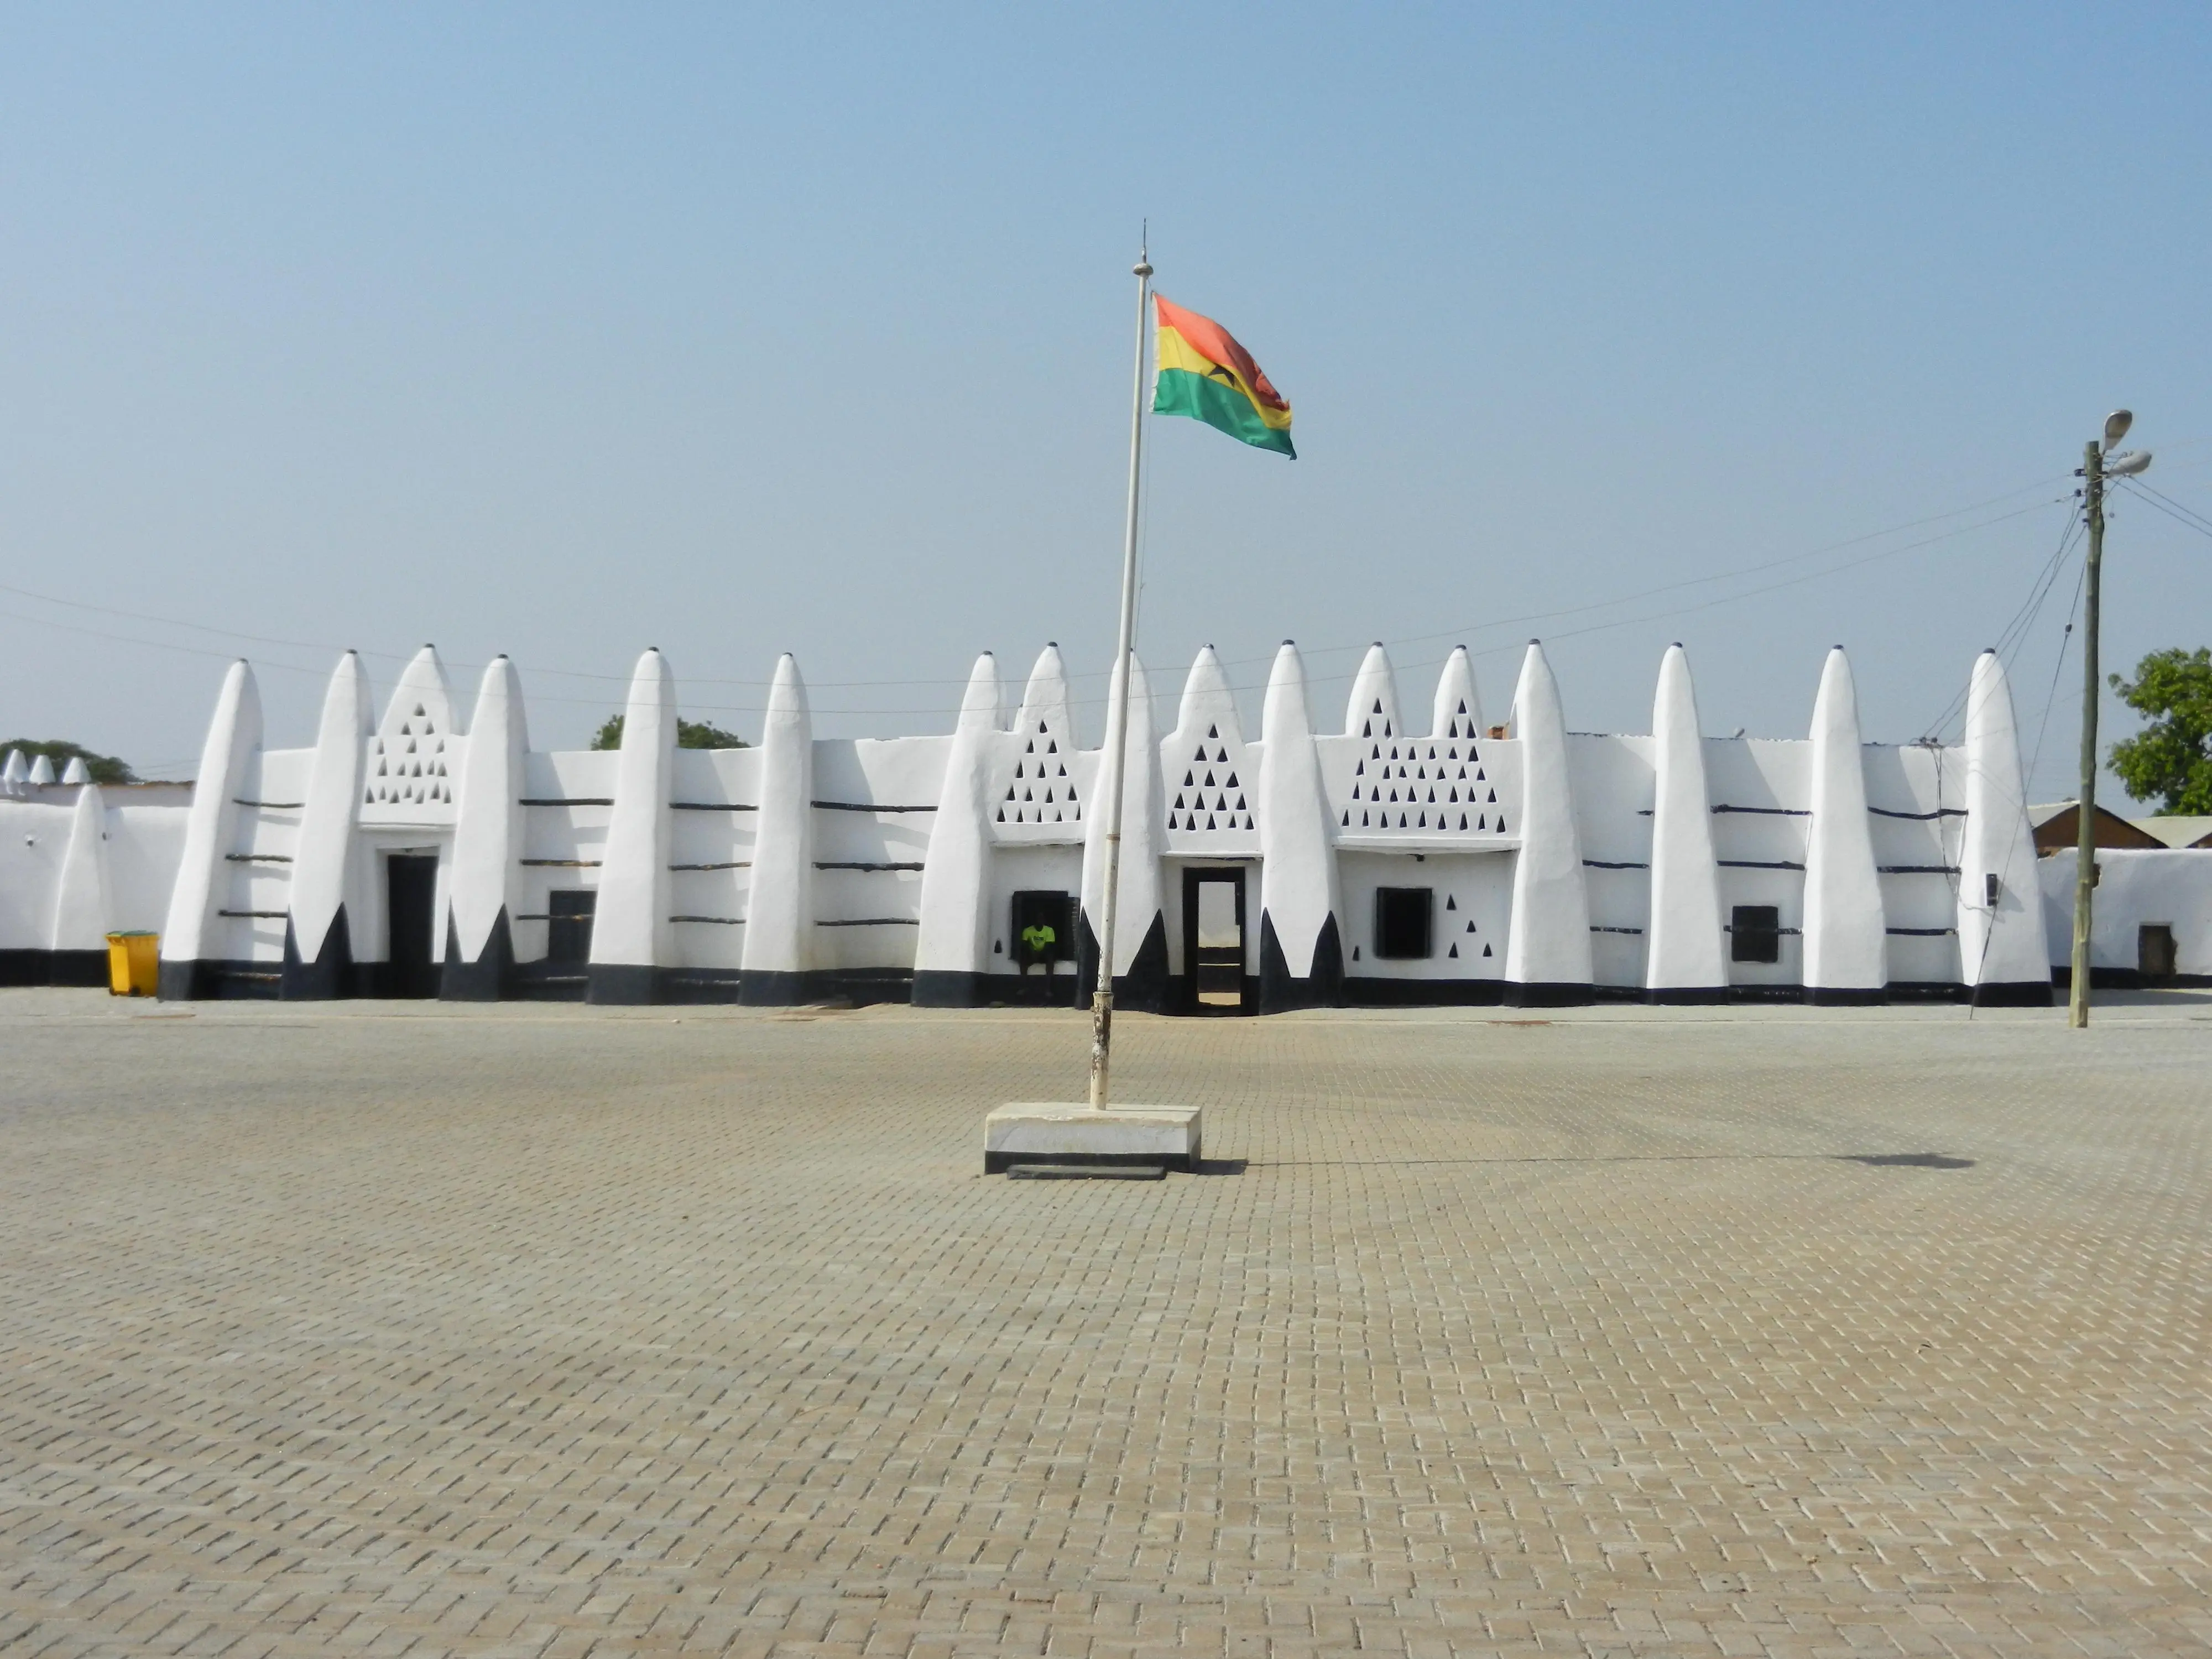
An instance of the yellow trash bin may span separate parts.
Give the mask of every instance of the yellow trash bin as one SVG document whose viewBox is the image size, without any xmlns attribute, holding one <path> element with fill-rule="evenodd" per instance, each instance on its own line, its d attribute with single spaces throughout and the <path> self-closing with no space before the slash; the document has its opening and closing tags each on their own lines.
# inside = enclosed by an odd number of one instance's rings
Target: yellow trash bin
<svg viewBox="0 0 2212 1659">
<path fill-rule="evenodd" d="M 112 995 L 152 996 L 157 994 L 159 965 L 157 933 L 138 931 L 107 933 L 111 991 Z"/>
</svg>

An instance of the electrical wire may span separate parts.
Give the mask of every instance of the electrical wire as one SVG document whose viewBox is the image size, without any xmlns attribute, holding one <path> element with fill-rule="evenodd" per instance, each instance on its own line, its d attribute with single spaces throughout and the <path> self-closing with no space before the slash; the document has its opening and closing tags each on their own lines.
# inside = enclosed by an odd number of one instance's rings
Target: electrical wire
<svg viewBox="0 0 2212 1659">
<path fill-rule="evenodd" d="M 1692 613 L 1735 603 L 1845 572 L 1962 537 L 2040 510 L 2051 502 L 2039 502 L 1899 546 L 1883 550 L 1815 571 L 1688 605 L 1620 617 L 1577 629 L 1556 631 L 1550 636 L 1555 640 L 1616 629 Z M 104 632 L 79 626 L 23 618 L 36 626 L 54 628 L 90 637 L 111 640 L 196 655 L 230 659 L 231 653 Z M 957 712 L 954 708 L 817 708 L 813 712 L 821 717 L 939 714 Z M 763 713 L 766 704 L 728 704 L 687 700 L 687 707 L 700 714 L 746 714 Z M 1071 698 L 1071 702 L 1079 707 L 1103 706 L 1106 699 L 1105 675 L 1070 676 L 1070 679 L 1100 680 L 1096 695 Z M 602 707 L 606 699 L 533 693 L 533 702 Z M 262 665 L 319 678 L 324 671 L 265 659 Z M 1340 673 L 1310 676 L 1310 684 L 1325 686 L 1348 682 L 1353 674 L 1349 671 Z M 1475 649 L 1471 654 L 1480 657 L 1498 655 L 1520 649 L 1516 642 Z M 740 684 L 755 685 L 760 682 L 700 679 L 686 681 L 692 685 Z M 1231 684 L 1231 692 L 1262 690 L 1264 683 Z M 628 683 L 628 676 L 593 676 L 588 677 Z M 447 666 L 457 669 L 477 668 L 479 665 L 455 663 Z M 1273 658 L 1242 659 L 1248 663 L 1272 662 Z M 532 669 L 532 674 L 564 672 Z M 1791 561 L 1776 561 L 1763 568 L 1771 568 Z M 896 681 L 871 683 L 881 684 L 913 684 Z M 1365 651 L 1366 646 L 1341 648 Z M 1459 629 L 1459 634 L 1474 630 Z M 823 682 L 824 688 L 836 684 Z M 1504 622 L 1492 626 L 1510 625 Z"/>
<path fill-rule="evenodd" d="M 2209 530 L 2212 530 L 2212 520 L 2158 488 L 2151 485 L 2142 477 L 2136 476 L 2122 478 L 2119 482 L 2128 488 L 2143 492 L 2186 516 Z"/>
<path fill-rule="evenodd" d="M 2062 635 L 2060 647 L 2039 726 L 2038 738 L 2027 775 L 2031 787 L 2039 773 L 2040 758 L 2072 635 L 2080 610 L 2086 578 L 2086 564 L 2077 578 L 2077 586 Z"/>
<path fill-rule="evenodd" d="M 1685 579 L 1601 602 L 1465 624 L 1429 634 L 1400 637 L 1387 643 L 1399 645 L 1417 644 L 1501 628 L 1514 627 L 1602 610 L 1692 586 L 1755 574 L 1950 519 L 1964 516 L 2011 500 L 2032 489 L 2039 489 L 2063 480 L 2055 477 L 2039 480 L 1964 507 L 1887 527 L 1796 554 L 1726 572 Z M 1319 655 L 1342 651 L 1364 651 L 1369 647 L 1364 644 L 1316 647 L 1306 654 Z M 1962 534 L 1987 525 L 1973 526 L 1911 545 L 1918 548 L 1948 538 L 1948 534 Z M 2033 506 L 1988 520 L 1992 525 L 2033 510 Z M 1862 561 L 1848 562 L 1833 568 L 1839 570 L 1854 568 L 1860 563 L 1890 556 L 1886 553 Z M 1753 592 L 1773 591 L 1775 587 L 1796 585 L 1790 581 L 1757 590 Z M 1657 613 L 1658 617 L 1687 613 L 1686 610 Z M 1237 665 L 1273 659 L 1242 659 Z M 1563 632 L 1553 637 L 1571 636 Z M 1909 547 L 1891 551 L 1911 550 Z"/>
<path fill-rule="evenodd" d="M 2131 479 L 2115 480 L 2118 486 L 2177 522 L 2209 538 L 2212 538 L 2212 522 L 2203 521 L 2193 512 Z"/>
<path fill-rule="evenodd" d="M 1929 516 L 1801 553 L 1703 577 L 1688 578 L 1599 603 L 1506 618 L 1389 641 L 1401 646 L 1599 611 L 1687 588 L 1754 574 L 1968 514 L 2010 500 L 2049 481 L 2040 481 L 1956 510 Z M 1626 616 L 1550 634 L 1554 640 L 1616 629 L 1738 603 L 1953 540 L 2040 510 L 2051 501 L 2035 503 L 1814 571 L 1690 605 Z M 330 649 L 309 641 L 283 640 L 68 599 L 0 582 L 0 591 L 50 605 L 181 628 L 206 635 L 300 649 Z M 191 655 L 231 660 L 230 652 L 128 635 L 40 618 L 18 617 L 33 626 Z M 823 717 L 905 716 L 957 712 L 953 709 L 906 708 L 816 709 Z M 817 690 L 961 684 L 963 680 L 888 680 L 817 683 Z M 699 714 L 736 715 L 761 714 L 765 704 L 687 702 L 687 708 Z M 531 673 L 626 685 L 630 675 L 538 667 Z M 1079 708 L 1103 707 L 1107 698 L 1107 673 L 1070 674 L 1071 681 L 1098 682 L 1096 694 L 1070 699 Z M 534 702 L 603 708 L 606 698 L 538 692 L 532 696 Z M 327 671 L 265 657 L 256 666 L 320 679 Z M 686 678 L 688 687 L 762 687 L 762 680 L 702 677 Z M 1309 685 L 1318 688 L 1349 683 L 1357 668 L 1334 673 L 1309 673 Z M 1367 650 L 1364 644 L 1308 648 L 1306 659 Z M 1474 649 L 1476 657 L 1500 656 L 1521 649 L 1517 641 Z M 414 654 L 363 651 L 362 656 L 402 663 Z M 1232 693 L 1263 690 L 1264 682 L 1231 684 Z M 1273 655 L 1232 660 L 1243 666 L 1273 663 Z M 1149 528 L 1149 487 L 1140 505 L 1140 525 Z M 465 672 L 483 665 L 455 662 L 447 666 Z M 1140 599 L 1146 563 L 1140 556 Z"/>
<path fill-rule="evenodd" d="M 1594 603 L 1459 625 L 1434 633 L 1395 638 L 1387 643 L 1402 647 L 1602 611 L 1688 587 L 1735 580 L 1984 510 L 2056 481 L 2045 478 L 1961 507 L 1902 523 L 1810 550 L 1723 572 L 1687 578 Z M 0 592 L 44 604 L 179 629 L 211 636 L 295 649 L 334 651 L 344 649 L 329 643 L 263 635 L 161 615 L 88 603 L 0 581 Z M 966 685 L 966 677 L 812 683 L 816 690 L 873 689 L 902 686 Z M 533 676 L 553 676 L 627 685 L 630 674 L 536 665 L 531 671 Z M 766 687 L 771 681 L 765 678 L 686 676 L 687 685 Z M 1306 647 L 1301 653 L 1309 659 L 1367 650 L 1370 641 Z M 404 663 L 415 653 L 361 649 L 360 655 L 374 659 Z M 1224 668 L 1273 663 L 1272 655 L 1229 660 Z M 1106 679 L 1105 672 L 1070 674 L 1070 679 Z M 457 662 L 447 665 L 453 669 L 480 671 L 483 664 Z M 933 710 L 850 710 L 854 713 L 945 712 Z M 1150 498 L 1150 477 L 1147 474 L 1145 494 Z M 1149 499 L 1145 503 L 1145 517 L 1149 518 Z M 1684 613 L 1668 611 L 1661 617 Z M 1836 568 L 1855 568 L 1849 562 Z"/>
<path fill-rule="evenodd" d="M 1686 606 L 1679 606 L 1595 623 L 1580 629 L 1564 629 L 1550 635 L 1553 639 L 1571 639 L 1592 633 L 1607 633 L 1613 629 L 1630 629 L 1645 622 L 1662 622 L 1668 617 L 1679 617 L 1730 604 L 1736 604 L 1803 584 L 1856 569 L 1917 550 L 1981 531 L 2039 511 L 2051 502 L 2033 502 L 2024 507 L 1984 520 L 1919 540 L 1843 562 L 1820 571 L 1812 571 L 1778 581 L 1770 581 L 1754 588 L 1747 588 L 1741 592 L 1732 592 Z M 140 644 L 161 650 L 174 650 L 199 657 L 219 657 L 230 660 L 230 653 L 223 650 L 211 650 L 204 646 L 181 646 L 154 639 L 140 639 L 133 635 L 119 635 L 58 622 L 35 622 L 35 626 L 49 626 L 95 639 L 113 639 L 125 644 Z M 957 712 L 957 705 L 948 708 L 817 708 L 816 714 L 835 718 L 838 714 L 945 714 L 949 712 Z M 687 706 L 701 712 L 715 712 L 719 714 L 758 714 L 765 709 L 765 703 L 704 703 L 701 702 L 688 702 Z M 542 693 L 533 696 L 533 701 L 549 703 L 586 703 L 596 708 L 606 701 L 591 696 L 559 696 Z M 264 659 L 264 665 L 301 675 L 321 675 L 322 671 Z M 1521 648 L 1517 644 L 1502 644 L 1473 651 L 1476 657 L 1492 657 Z M 742 684 L 745 686 L 755 686 L 762 681 L 729 681 L 726 679 L 690 679 L 693 686 L 728 686 L 732 684 Z M 1313 675 L 1312 683 L 1324 686 L 1352 679 L 1352 672 L 1338 672 L 1338 675 Z M 1106 702 L 1106 689 L 1100 685 L 1096 696 L 1077 696 L 1070 701 L 1080 707 Z M 1252 681 L 1252 684 L 1232 684 L 1231 692 L 1263 690 L 1263 681 Z M 629 675 L 592 675 L 592 679 L 614 679 L 621 684 L 629 684 Z M 890 686 L 898 684 L 922 684 L 922 681 L 868 681 Z M 1103 679 L 1103 675 L 1071 675 L 1071 679 Z M 1249 657 L 1244 664 L 1255 664 L 1258 661 L 1275 661 L 1270 657 Z M 449 668 L 477 668 L 481 664 L 449 664 Z M 540 672 L 562 672 L 533 668 L 531 676 Z M 1461 629 L 1452 633 L 1474 633 L 1471 629 Z M 821 681 L 823 686 L 833 686 L 837 681 Z M 1490 626 L 1510 626 L 1508 621 Z M 1356 646 L 1356 650 L 1367 650 L 1367 646 Z M 1444 635 L 1427 635 L 1427 637 L 1444 637 Z M 391 657 L 395 661 L 404 661 L 402 657 Z M 1686 586 L 1686 584 L 1672 584 L 1672 586 Z M 1780 559 L 1773 564 L 1784 564 Z M 1584 608 L 1600 608 L 1596 606 L 1581 606 Z M 1395 644 L 1405 644 L 1402 639 Z M 1525 617 L 1515 622 L 1524 622 Z M 1771 564 L 1765 568 L 1775 568 Z"/>
<path fill-rule="evenodd" d="M 2010 656 L 2028 633 L 2071 548 L 2087 525 L 2077 499 L 2052 555 L 2038 571 L 2030 585 L 2029 594 L 1999 634 L 1994 647 L 2009 668 Z M 1963 710 L 1972 682 L 1966 687 L 1955 691 L 1938 715 L 1923 728 L 1923 738 L 1936 741 Z"/>
<path fill-rule="evenodd" d="M 2023 776 L 2023 794 L 2033 789 L 2039 770 L 2041 758 L 2070 640 L 2086 585 L 2087 564 L 2085 561 L 2077 577 L 2077 586 L 2063 629 L 2032 757 Z M 1984 930 L 1982 951 L 1975 981 L 1979 983 L 1994 937 L 1994 915 L 1991 925 Z M 1998 878 L 2001 890 L 2006 887 L 2017 847 L 2017 837 L 2008 847 L 2005 862 Z M 1975 1006 L 1969 999 L 1968 1022 L 1972 1023 Z M 2040 904 L 2040 892 L 2037 892 L 2036 903 Z"/>
</svg>

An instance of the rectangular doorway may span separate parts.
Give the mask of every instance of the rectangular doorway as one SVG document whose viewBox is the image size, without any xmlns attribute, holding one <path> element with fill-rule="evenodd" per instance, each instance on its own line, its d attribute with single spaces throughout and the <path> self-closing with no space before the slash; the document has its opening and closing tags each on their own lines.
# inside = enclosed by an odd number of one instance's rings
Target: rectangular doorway
<svg viewBox="0 0 2212 1659">
<path fill-rule="evenodd" d="M 2138 929 L 2138 973 L 2144 981 L 2156 981 L 2172 978 L 2178 972 L 2178 947 L 2172 924 L 2142 924 Z"/>
<path fill-rule="evenodd" d="M 1188 868 L 1184 871 L 1182 917 L 1183 951 L 1189 988 L 1188 1006 L 1199 1014 L 1231 1015 L 1245 1012 L 1246 909 L 1245 871 L 1237 868 Z"/>
<path fill-rule="evenodd" d="M 1051 977 L 1060 971 L 1060 964 L 1073 965 L 1076 961 L 1077 908 L 1076 896 L 1064 891 L 1024 889 L 1012 895 L 1012 961 L 1022 975 Z"/>
<path fill-rule="evenodd" d="M 388 955 L 383 991 L 386 997 L 421 999 L 437 996 L 440 974 L 436 948 L 434 902 L 439 859 L 434 854 L 392 854 L 386 858 Z"/>
<path fill-rule="evenodd" d="M 596 890 L 552 890 L 548 896 L 548 947 L 545 960 L 550 963 L 581 969 L 589 963 L 596 901 Z"/>
</svg>

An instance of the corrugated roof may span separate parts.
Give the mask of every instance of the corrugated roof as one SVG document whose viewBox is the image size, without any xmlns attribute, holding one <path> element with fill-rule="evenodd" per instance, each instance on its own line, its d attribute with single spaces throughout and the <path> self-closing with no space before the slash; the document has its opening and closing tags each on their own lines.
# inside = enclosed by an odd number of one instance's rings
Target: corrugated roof
<svg viewBox="0 0 2212 1659">
<path fill-rule="evenodd" d="M 2212 815 L 2161 815 L 2131 820 L 2137 827 L 2162 842 L 2168 847 L 2176 848 L 2212 846 Z"/>
</svg>

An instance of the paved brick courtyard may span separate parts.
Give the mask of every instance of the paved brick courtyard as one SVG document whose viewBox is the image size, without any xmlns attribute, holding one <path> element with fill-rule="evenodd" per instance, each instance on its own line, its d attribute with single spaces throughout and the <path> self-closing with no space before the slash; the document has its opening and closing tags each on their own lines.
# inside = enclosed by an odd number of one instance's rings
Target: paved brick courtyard
<svg viewBox="0 0 2212 1659">
<path fill-rule="evenodd" d="M 1079 1085 L 1086 1028 L 1057 1013 L 131 1005 L 88 993 L 0 993 L 0 1646 L 11 1653 L 1051 1655 L 2206 1653 L 2212 1624 L 2212 999 L 2140 997 L 2082 1036 L 2050 1012 L 1583 1010 L 1528 1021 L 1487 1010 L 1121 1024 L 1123 1092 L 1206 1107 L 1211 1172 L 1155 1182 L 1017 1183 L 978 1174 L 981 1114 L 1002 1099 L 1066 1097 Z"/>
</svg>

